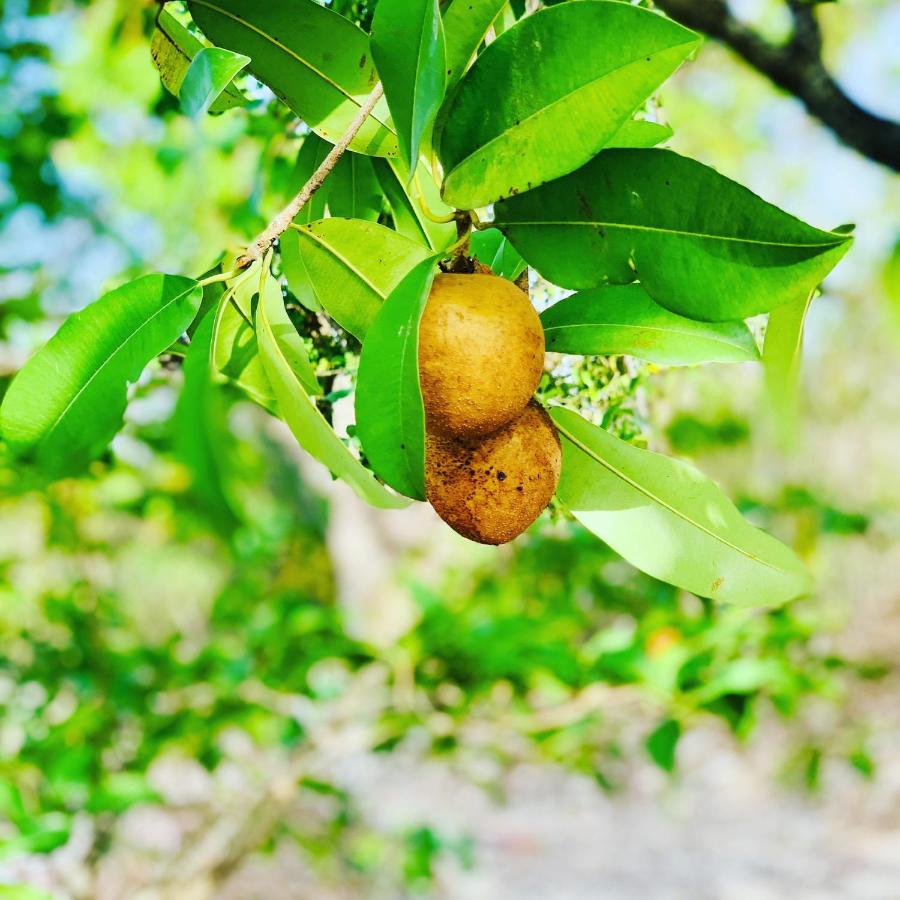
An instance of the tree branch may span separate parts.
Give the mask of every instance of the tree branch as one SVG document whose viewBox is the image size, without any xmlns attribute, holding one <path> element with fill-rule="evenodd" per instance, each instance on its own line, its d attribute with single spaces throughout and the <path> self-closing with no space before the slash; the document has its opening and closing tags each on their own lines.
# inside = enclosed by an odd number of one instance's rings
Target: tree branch
<svg viewBox="0 0 900 900">
<path fill-rule="evenodd" d="M 812 4 L 801 0 L 788 0 L 794 24 L 794 34 L 785 45 L 773 45 L 732 15 L 725 0 L 655 0 L 656 5 L 674 19 L 689 27 L 703 32 L 728 46 L 752 66 L 778 86 L 799 99 L 810 113 L 828 127 L 846 144 L 871 159 L 900 172 L 900 124 L 878 116 L 866 110 L 853 101 L 831 77 L 821 59 L 822 37 Z"/>
<path fill-rule="evenodd" d="M 246 249 L 245 253 L 237 261 L 237 268 L 243 269 L 262 257 L 283 232 L 287 230 L 296 216 L 321 186 L 334 169 L 337 163 L 372 111 L 383 94 L 383 85 L 379 82 L 372 91 L 347 129 L 313 174 L 287 206 L 279 212 Z"/>
</svg>

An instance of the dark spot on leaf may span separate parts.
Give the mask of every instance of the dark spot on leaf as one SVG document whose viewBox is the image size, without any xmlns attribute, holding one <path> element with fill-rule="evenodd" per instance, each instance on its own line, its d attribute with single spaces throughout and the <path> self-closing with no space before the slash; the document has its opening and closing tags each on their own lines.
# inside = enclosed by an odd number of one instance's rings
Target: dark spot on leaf
<svg viewBox="0 0 900 900">
<path fill-rule="evenodd" d="M 592 206 L 587 196 L 583 190 L 579 189 L 576 192 L 576 198 L 579 210 L 588 218 L 592 217 L 593 213 Z"/>
<path fill-rule="evenodd" d="M 506 473 L 502 471 L 498 471 L 497 476 L 498 480 L 502 482 L 507 478 Z"/>
<path fill-rule="evenodd" d="M 524 486 L 521 484 L 517 486 L 516 490 L 519 492 L 523 492 L 524 490 Z"/>
</svg>

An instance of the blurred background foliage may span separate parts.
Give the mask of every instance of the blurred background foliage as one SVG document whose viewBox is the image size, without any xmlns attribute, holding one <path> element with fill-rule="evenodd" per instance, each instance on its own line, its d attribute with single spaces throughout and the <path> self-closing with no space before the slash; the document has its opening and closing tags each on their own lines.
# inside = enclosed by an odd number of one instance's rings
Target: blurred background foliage
<svg viewBox="0 0 900 900">
<path fill-rule="evenodd" d="M 676 131 L 675 145 L 819 225 L 858 221 L 859 244 L 813 307 L 807 351 L 805 407 L 797 449 L 783 452 L 766 412 L 759 370 L 749 366 L 664 371 L 619 358 L 561 365 L 542 389 L 599 409 L 606 423 L 634 439 L 690 457 L 726 485 L 747 516 L 795 545 L 817 574 L 821 590 L 811 600 L 768 613 L 715 607 L 637 573 L 595 539 L 551 514 L 511 547 L 491 551 L 466 546 L 419 510 L 399 525 L 363 508 L 297 455 L 266 414 L 233 396 L 210 392 L 173 358 L 152 366 L 134 389 L 125 430 L 87 476 L 40 486 L 10 467 L 0 468 L 0 882 L 23 883 L 66 897 L 237 896 L 248 860 L 298 858 L 319 896 L 402 896 L 434 890 L 438 860 L 477 869 L 479 850 L 465 829 L 443 831 L 438 814 L 387 824 L 368 814 L 344 767 L 360 756 L 432 757 L 494 796 L 503 794 L 503 773 L 528 761 L 560 765 L 615 793 L 644 765 L 677 780 L 679 742 L 694 729 L 718 729 L 750 744 L 777 724 L 779 768 L 791 785 L 813 791 L 834 763 L 875 779 L 886 721 L 867 698 L 889 695 L 897 675 L 896 537 L 900 531 L 896 449 L 900 444 L 896 357 L 898 330 L 898 181 L 842 147 L 718 47 L 710 46 L 664 91 L 660 107 Z M 294 164 L 302 138 L 287 112 L 248 77 L 249 109 L 196 122 L 161 87 L 148 50 L 155 5 L 122 1 L 5 0 L 0 32 L 0 388 L 67 315 L 114 285 L 149 270 L 200 274 L 223 249 L 249 237 L 296 187 Z M 832 63 L 875 107 L 891 95 L 873 60 L 888 59 L 900 26 L 888 3 L 844 2 L 823 11 Z M 763 28 L 778 30 L 777 3 L 744 4 Z M 334 369 L 353 365 L 353 348 L 324 344 L 318 349 Z M 366 4 L 334 1 L 342 12 L 364 22 Z M 338 377 L 332 386 L 336 412 L 349 384 Z"/>
</svg>

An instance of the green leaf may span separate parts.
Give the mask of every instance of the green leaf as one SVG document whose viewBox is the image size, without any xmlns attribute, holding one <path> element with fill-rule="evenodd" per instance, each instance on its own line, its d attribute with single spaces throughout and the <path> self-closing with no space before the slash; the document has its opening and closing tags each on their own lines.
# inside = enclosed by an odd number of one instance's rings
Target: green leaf
<svg viewBox="0 0 900 900">
<path fill-rule="evenodd" d="M 191 323 L 201 302 L 202 290 L 195 280 L 179 276 L 155 274 L 137 279 L 110 292 L 68 319 L 53 338 L 27 362 L 7 391 L 0 413 L 0 430 L 13 455 L 33 459 L 48 475 L 56 476 L 75 472 L 100 453 L 120 428 L 125 407 L 128 382 L 135 382 L 149 361 L 175 341 Z"/>
<path fill-rule="evenodd" d="M 363 499 L 374 506 L 382 508 L 401 508 L 408 505 L 408 501 L 391 493 L 375 479 L 372 473 L 363 466 L 336 434 L 306 391 L 292 365 L 292 348 L 281 343 L 286 333 L 283 327 L 284 305 L 273 291 L 265 291 L 256 311 L 256 325 L 262 362 L 276 399 L 279 411 L 302 448 L 350 486 Z"/>
<path fill-rule="evenodd" d="M 194 117 L 206 115 L 234 78 L 250 61 L 249 57 L 216 47 L 202 48 L 193 59 L 183 81 L 179 92 L 182 108 L 187 115 Z"/>
<path fill-rule="evenodd" d="M 273 332 L 283 357 L 303 387 L 304 391 L 311 396 L 321 394 L 321 388 L 305 347 L 299 334 L 290 319 L 285 307 L 281 289 L 277 281 L 267 273 L 263 278 L 261 303 L 265 303 L 267 327 Z"/>
<path fill-rule="evenodd" d="M 265 84 L 319 135 L 335 144 L 356 116 L 379 79 L 369 58 L 368 36 L 350 21 L 312 0 L 293 0 L 289 3 L 262 3 L 257 0 L 189 0 L 188 6 L 195 22 L 213 43 L 251 57 L 248 71 Z M 349 146 L 352 150 L 374 156 L 397 154 L 396 136 L 389 124 L 386 104 L 381 101 Z"/>
<path fill-rule="evenodd" d="M 606 282 L 625 284 L 638 278 L 652 298 L 673 311 L 692 318 L 716 321 L 741 319 L 770 310 L 812 290 L 840 260 L 852 241 L 845 233 L 821 231 L 784 212 L 706 166 L 663 149 L 620 149 L 604 151 L 574 174 L 496 205 L 495 222 L 526 260 L 546 278 L 561 287 L 577 289 L 595 287 Z"/>
<path fill-rule="evenodd" d="M 606 143 L 603 149 L 622 148 L 651 148 L 672 137 L 673 131 L 670 127 L 646 120 L 630 119 L 624 123 Z"/>
<path fill-rule="evenodd" d="M 446 80 L 445 63 L 445 46 L 442 21 L 437 0 L 378 0 L 372 24 L 371 51 L 385 90 L 385 95 L 396 130 L 402 157 L 411 170 L 418 159 L 421 143 L 443 99 Z"/>
<path fill-rule="evenodd" d="M 664 80 L 698 47 L 700 39 L 695 33 L 651 11 L 612 0 L 585 0 L 544 9 L 523 19 L 484 50 L 442 108 L 435 126 L 435 143 L 444 171 L 443 198 L 457 207 L 471 209 L 529 189 L 573 171 L 596 154 Z"/>
<path fill-rule="evenodd" d="M 427 248 L 381 225 L 355 220 L 331 218 L 304 227 L 297 232 L 300 238 L 300 252 L 320 304 L 340 326 L 362 340 L 386 297 L 415 265 L 431 255 Z"/>
<path fill-rule="evenodd" d="M 413 184 L 409 184 L 408 171 L 400 159 L 372 159 L 373 166 L 382 191 L 390 206 L 395 228 L 400 233 L 435 250 L 443 250 L 450 246 L 457 237 L 455 222 L 435 223 L 424 214 L 423 203 L 435 216 L 443 216 L 453 211 L 440 200 L 439 190 L 429 172 L 425 160 L 420 160 L 417 177 Z"/>
<path fill-rule="evenodd" d="M 710 362 L 737 362 L 758 360 L 759 353 L 751 332 L 744 322 L 706 323 L 682 317 L 656 304 L 639 283 L 622 286 L 606 286 L 575 294 L 549 307 L 541 315 L 548 351 L 586 355 L 609 354 L 627 354 L 659 364 L 682 365 Z"/>
<path fill-rule="evenodd" d="M 328 205 L 332 216 L 371 221 L 377 221 L 382 209 L 382 195 L 380 185 L 369 158 L 360 154 L 344 153 L 327 182 L 329 186 Z"/>
<path fill-rule="evenodd" d="M 208 313 L 217 308 L 225 289 L 223 282 L 212 282 L 202 286 L 202 299 L 195 318 L 186 330 L 187 337 L 192 341 L 196 331 Z M 212 267 L 199 276 L 198 281 L 221 274 L 221 257 Z M 171 346 L 170 350 L 180 349 L 183 353 L 187 347 L 177 342 Z"/>
<path fill-rule="evenodd" d="M 508 0 L 454 0 L 443 17 L 446 43 L 447 92 L 454 86 L 463 74 L 485 38 L 488 31 Z"/>
<path fill-rule="evenodd" d="M 213 369 L 223 380 L 233 385 L 262 407 L 277 415 L 277 405 L 268 379 L 262 366 L 254 325 L 254 311 L 253 298 L 257 295 L 260 267 L 257 261 L 245 272 L 229 283 L 229 287 L 237 286 L 230 300 L 219 305 L 214 326 L 211 352 Z"/>
<path fill-rule="evenodd" d="M 213 383 L 211 376 L 211 348 L 215 313 L 208 313 L 195 332 L 183 366 L 184 382 L 173 417 L 174 445 L 177 454 L 190 471 L 193 491 L 216 525 L 226 530 L 234 525 L 236 519 L 233 507 L 225 491 L 229 471 L 227 448 L 230 442 L 224 396 L 221 387 Z"/>
<path fill-rule="evenodd" d="M 799 386 L 804 324 L 810 306 L 815 296 L 814 290 L 808 295 L 782 305 L 770 314 L 766 330 L 763 354 L 766 387 L 769 403 L 774 413 L 780 436 L 785 445 L 790 446 L 796 438 L 797 420 L 799 408 Z"/>
<path fill-rule="evenodd" d="M 371 325 L 362 348 L 356 393 L 356 416 L 358 433 L 368 460 L 379 477 L 400 493 L 418 500 L 425 500 L 424 462 L 425 450 L 425 417 L 418 370 L 418 343 L 419 323 L 427 301 L 435 272 L 435 260 L 429 258 L 418 264 L 389 295 Z"/>
<path fill-rule="evenodd" d="M 282 268 L 289 288 L 292 293 L 304 307 L 315 312 L 321 311 L 322 307 L 317 298 L 314 286 L 300 251 L 299 236 L 295 230 L 289 229 L 279 237 L 279 245 Z"/>
<path fill-rule="evenodd" d="M 526 263 L 499 229 L 490 228 L 472 233 L 470 242 L 471 253 L 483 264 L 489 266 L 494 274 L 513 281 L 526 269 Z"/>
<path fill-rule="evenodd" d="M 151 38 L 151 54 L 162 81 L 167 90 L 175 96 L 179 96 L 192 60 L 204 49 L 204 44 L 192 34 L 173 16 L 163 8 L 159 14 L 156 27 Z M 245 106 L 249 103 L 244 96 L 233 84 L 228 84 L 211 105 L 208 111 L 213 114 L 219 114 L 233 108 Z"/>
<path fill-rule="evenodd" d="M 645 745 L 650 756 L 656 764 L 666 772 L 674 771 L 676 759 L 676 748 L 681 735 L 681 726 L 678 721 L 670 719 L 660 724 L 646 739 Z"/>
<path fill-rule="evenodd" d="M 776 606 L 808 592 L 811 578 L 795 554 L 774 538 L 750 525 L 715 484 L 689 464 L 629 445 L 566 409 L 556 408 L 550 411 L 562 438 L 563 462 L 558 497 L 575 518 L 632 564 L 652 576 L 703 597 L 746 606 Z"/>
</svg>

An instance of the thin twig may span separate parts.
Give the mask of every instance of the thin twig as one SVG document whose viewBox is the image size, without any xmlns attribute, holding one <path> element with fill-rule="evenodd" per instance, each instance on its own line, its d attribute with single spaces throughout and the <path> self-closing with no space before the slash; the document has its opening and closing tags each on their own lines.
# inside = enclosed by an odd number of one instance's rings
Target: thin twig
<svg viewBox="0 0 900 900">
<path fill-rule="evenodd" d="M 237 263 L 237 268 L 245 268 L 263 256 L 277 239 L 291 224 L 293 220 L 329 176 L 355 136 L 371 113 L 383 94 L 383 88 L 380 81 L 372 91 L 347 129 L 300 191 L 291 201 L 269 224 L 248 247 Z"/>
</svg>

